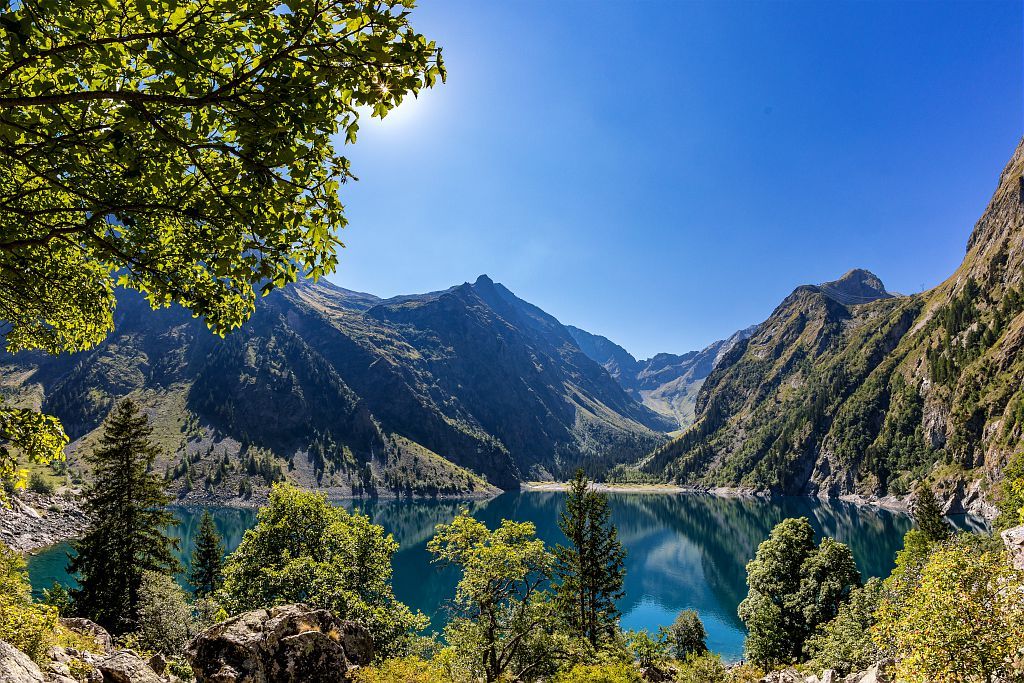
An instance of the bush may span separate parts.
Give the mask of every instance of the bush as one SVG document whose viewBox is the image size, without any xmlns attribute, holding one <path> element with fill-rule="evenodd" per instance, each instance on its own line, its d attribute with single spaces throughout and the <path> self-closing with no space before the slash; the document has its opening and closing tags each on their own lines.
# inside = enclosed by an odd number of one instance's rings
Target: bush
<svg viewBox="0 0 1024 683">
<path fill-rule="evenodd" d="M 707 652 L 706 637 L 706 631 L 696 611 L 692 610 L 683 610 L 678 615 L 672 625 L 668 630 L 668 641 L 673 655 L 680 660 L 684 660 L 691 655 L 699 655 Z"/>
<path fill-rule="evenodd" d="M 659 633 L 657 637 L 653 637 L 645 630 L 628 632 L 627 639 L 629 648 L 641 668 L 660 667 L 666 662 L 669 656 L 669 645 L 664 633 Z"/>
<path fill-rule="evenodd" d="M 59 616 L 71 616 L 73 607 L 73 601 L 70 593 L 65 586 L 54 580 L 51 588 L 42 590 L 42 603 L 50 606 L 54 608 L 58 611 Z"/>
<path fill-rule="evenodd" d="M 53 494 L 55 490 L 54 485 L 41 474 L 38 472 L 32 472 L 29 477 L 27 486 L 29 491 L 40 494 L 49 495 Z"/>
<path fill-rule="evenodd" d="M 417 657 L 407 657 L 386 660 L 376 665 L 360 669 L 354 674 L 354 683 L 448 683 L 449 679 L 445 677 L 440 667 L 434 663 Z"/>
<path fill-rule="evenodd" d="M 195 632 L 192 608 L 188 603 L 187 594 L 173 578 L 163 573 L 147 571 L 143 573 L 138 606 L 138 622 L 139 628 L 136 634 L 136 641 L 141 649 L 151 652 L 158 652 L 172 658 L 182 655 L 186 643 Z"/>
<path fill-rule="evenodd" d="M 708 653 L 689 656 L 681 663 L 675 680 L 679 683 L 724 683 L 729 680 L 727 670 L 719 656 Z"/>
<path fill-rule="evenodd" d="M 398 546 L 394 539 L 363 515 L 332 506 L 323 495 L 302 491 L 288 484 L 277 484 L 272 489 L 268 505 L 260 509 L 256 526 L 246 532 L 240 545 L 226 560 L 222 594 L 225 608 L 233 613 L 297 602 L 330 610 L 340 618 L 362 621 L 370 631 L 378 653 L 385 657 L 406 655 L 414 632 L 424 628 L 428 620 L 420 614 L 412 612 L 394 597 L 391 582 L 392 571 L 391 558 Z"/>
<path fill-rule="evenodd" d="M 50 646 L 55 644 L 59 629 L 58 610 L 52 606 L 32 603 L 25 562 L 22 556 L 0 543 L 0 639 L 21 651 L 37 662 L 43 661 Z"/>
<path fill-rule="evenodd" d="M 902 573 L 898 587 L 887 581 L 885 594 L 876 613 L 877 623 L 872 631 L 876 643 L 883 652 L 896 660 L 895 679 L 911 683 L 926 683 L 934 681 L 968 681 L 1017 680 L 1024 641 L 1024 604 L 1019 597 L 1024 591 L 1024 573 L 1011 568 L 1004 551 L 991 549 L 991 545 L 964 534 L 934 547 L 918 571 Z"/>
<path fill-rule="evenodd" d="M 882 581 L 874 577 L 862 588 L 853 590 L 849 603 L 842 605 L 836 618 L 825 624 L 817 634 L 808 640 L 807 647 L 814 669 L 834 669 L 841 675 L 863 670 L 881 658 L 881 653 L 872 639 L 870 629 L 875 625 L 875 614 L 883 593 Z"/>
<path fill-rule="evenodd" d="M 642 683 L 643 679 L 634 663 L 609 663 L 607 664 L 578 664 L 571 669 L 560 673 L 553 678 L 551 683 Z"/>
</svg>

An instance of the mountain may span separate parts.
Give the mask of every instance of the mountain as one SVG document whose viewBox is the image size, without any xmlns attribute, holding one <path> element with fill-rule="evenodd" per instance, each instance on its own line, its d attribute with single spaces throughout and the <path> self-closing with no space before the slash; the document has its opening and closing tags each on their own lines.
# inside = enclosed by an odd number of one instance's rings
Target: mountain
<svg viewBox="0 0 1024 683">
<path fill-rule="evenodd" d="M 261 300 L 249 324 L 220 340 L 181 308 L 152 311 L 139 294 L 121 292 L 116 312 L 116 331 L 93 351 L 55 357 L 37 353 L 0 356 L 0 392 L 60 417 L 79 452 L 96 438 L 96 430 L 116 399 L 129 394 L 146 407 L 160 442 L 173 456 L 160 464 L 182 497 L 229 498 L 261 493 L 274 479 L 285 478 L 338 495 L 382 493 L 435 495 L 485 491 L 516 486 L 522 479 L 566 476 L 579 464 L 594 470 L 639 457 L 664 441 L 665 419 L 633 400 L 600 366 L 585 355 L 557 319 L 519 298 L 485 276 L 441 292 L 384 299 L 324 284 L 297 284 Z"/>
<path fill-rule="evenodd" d="M 675 429 L 688 427 L 693 421 L 696 396 L 705 379 L 724 355 L 736 344 L 750 335 L 756 327 L 751 327 L 735 333 L 727 339 L 717 341 L 702 350 L 679 355 L 662 352 L 647 360 L 639 361 L 620 346 L 602 336 L 571 326 L 566 326 L 578 345 L 592 360 L 603 366 L 629 394 L 652 410 L 673 421 Z"/>
<path fill-rule="evenodd" d="M 1001 175 L 996 192 L 971 235 L 963 263 L 949 279 L 930 291 L 910 296 L 891 296 L 876 277 L 865 271 L 852 271 L 836 282 L 797 288 L 750 337 L 729 351 L 699 390 L 694 426 L 644 459 L 642 468 L 682 482 L 748 486 L 782 493 L 827 495 L 905 493 L 913 480 L 926 476 L 977 497 L 997 478 L 1006 459 L 1021 448 L 1024 424 L 1024 179 L 1024 140 Z"/>
</svg>

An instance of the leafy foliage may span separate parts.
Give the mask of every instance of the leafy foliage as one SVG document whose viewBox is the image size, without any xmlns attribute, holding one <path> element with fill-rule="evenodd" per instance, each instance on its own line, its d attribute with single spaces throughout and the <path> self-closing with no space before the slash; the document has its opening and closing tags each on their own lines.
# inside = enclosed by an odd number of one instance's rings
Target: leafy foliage
<svg viewBox="0 0 1024 683">
<path fill-rule="evenodd" d="M 354 683 L 391 683 L 399 681 L 406 683 L 447 683 L 451 681 L 436 663 L 416 657 L 411 657 L 387 659 L 373 666 L 361 668 L 354 673 Z"/>
<path fill-rule="evenodd" d="M 1003 479 L 1001 483 L 997 503 L 999 515 L 994 524 L 997 529 L 1004 530 L 1024 523 L 1024 450 L 1013 456 L 1002 471 Z"/>
<path fill-rule="evenodd" d="M 139 593 L 138 618 L 138 630 L 135 634 L 135 641 L 142 650 L 149 652 L 157 652 L 172 658 L 182 655 L 186 644 L 190 638 L 196 634 L 192 607 L 185 592 L 175 580 L 167 574 L 147 571 L 143 575 Z"/>
<path fill-rule="evenodd" d="M 5 321 L 7 350 L 40 349 L 54 353 L 92 348 L 113 329 L 114 284 L 144 292 L 154 307 L 180 302 L 220 334 L 240 326 L 253 311 L 257 287 L 263 294 L 303 277 L 315 279 L 336 269 L 340 229 L 347 224 L 337 189 L 352 176 L 348 160 L 335 150 L 336 139 L 355 143 L 361 108 L 379 117 L 446 75 L 439 48 L 408 23 L 412 0 L 378 2 L 261 0 L 243 7 L 229 0 L 123 0 L 59 3 L 31 1 L 6 4 L 0 14 L 0 244 L 0 320 Z M 0 403 L 0 441 L 16 446 L 41 462 L 58 458 L 67 439 L 56 421 Z M 12 454 L 0 452 L 0 475 L 18 482 Z"/>
<path fill-rule="evenodd" d="M 129 398 L 118 404 L 107 419 L 99 446 L 86 457 L 93 467 L 93 483 L 86 492 L 85 505 L 92 521 L 84 536 L 73 544 L 76 554 L 71 560 L 67 571 L 79 574 L 79 587 L 73 593 L 75 612 L 92 619 L 116 635 L 134 630 L 137 624 L 142 579 L 145 572 L 172 574 L 181 568 L 171 551 L 178 544 L 166 535 L 165 529 L 176 522 L 175 516 L 164 508 L 171 501 L 163 489 L 163 480 L 150 470 L 159 450 L 150 440 L 152 430 L 145 415 L 140 412 Z"/>
<path fill-rule="evenodd" d="M 895 678 L 910 683 L 951 683 L 958 681 L 1016 680 L 1023 672 L 1020 667 L 1024 638 L 1024 604 L 1020 599 L 1024 586 L 1024 574 L 1011 568 L 1004 553 L 964 534 L 935 546 L 920 569 L 898 590 L 887 591 L 879 607 L 873 633 L 878 647 L 896 659 Z"/>
<path fill-rule="evenodd" d="M 559 526 L 569 542 L 569 546 L 558 546 L 555 551 L 556 601 L 559 611 L 574 633 L 590 641 L 591 645 L 596 646 L 613 638 L 617 629 L 619 613 L 615 603 L 623 594 L 625 552 L 610 519 L 610 510 L 605 496 L 591 489 L 583 470 L 579 469 L 570 485 L 566 500 L 566 506 L 560 517 Z"/>
<path fill-rule="evenodd" d="M 680 660 L 684 660 L 693 655 L 700 655 L 708 651 L 706 643 L 707 633 L 696 611 L 692 610 L 682 610 L 668 629 L 668 639 L 671 646 L 673 655 Z"/>
<path fill-rule="evenodd" d="M 755 559 L 747 565 L 748 596 L 741 602 L 738 611 L 748 630 L 745 648 L 748 658 L 755 664 L 763 668 L 800 661 L 804 653 L 804 644 L 818 626 L 833 619 L 838 613 L 840 606 L 849 599 L 850 591 L 860 585 L 860 576 L 848 547 L 827 537 L 815 547 L 813 530 L 806 518 L 784 520 L 773 529 L 769 538 L 759 545 Z"/>
<path fill-rule="evenodd" d="M 25 653 L 38 662 L 42 662 L 48 649 L 55 641 L 55 634 L 58 629 L 58 609 L 52 606 L 32 603 L 25 561 L 20 555 L 0 543 L 0 639 Z"/>
<path fill-rule="evenodd" d="M 552 679 L 552 683 L 642 683 L 643 679 L 635 665 L 631 663 L 610 663 L 608 664 L 580 664 L 560 673 Z"/>
<path fill-rule="evenodd" d="M 379 653 L 384 657 L 404 655 L 413 633 L 426 626 L 426 618 L 395 599 L 391 584 L 392 569 L 391 558 L 398 546 L 394 539 L 363 515 L 332 506 L 324 495 L 305 492 L 287 484 L 278 484 L 272 489 L 268 505 L 260 509 L 257 524 L 245 534 L 240 545 L 227 559 L 224 569 L 223 595 L 225 607 L 233 613 L 271 606 L 299 602 L 331 610 L 341 618 L 361 620 L 369 630 Z"/>
<path fill-rule="evenodd" d="M 508 675 L 516 679 L 535 674 L 543 662 L 547 643 L 543 642 L 554 618 L 549 601 L 540 588 L 551 576 L 553 558 L 536 535 L 533 523 L 504 520 L 497 529 L 491 530 L 463 510 L 450 524 L 438 525 L 436 534 L 427 545 L 436 562 L 460 568 L 461 577 L 456 589 L 455 613 L 444 632 L 450 650 L 470 675 L 481 677 L 489 683 Z"/>
<path fill-rule="evenodd" d="M 821 626 L 818 632 L 807 641 L 807 651 L 814 669 L 834 669 L 841 675 L 864 670 L 881 658 L 881 653 L 871 636 L 871 629 L 875 623 L 875 614 L 883 594 L 883 583 L 877 578 L 872 578 L 863 587 L 852 589 L 849 601 L 841 606 L 835 618 Z"/>
</svg>

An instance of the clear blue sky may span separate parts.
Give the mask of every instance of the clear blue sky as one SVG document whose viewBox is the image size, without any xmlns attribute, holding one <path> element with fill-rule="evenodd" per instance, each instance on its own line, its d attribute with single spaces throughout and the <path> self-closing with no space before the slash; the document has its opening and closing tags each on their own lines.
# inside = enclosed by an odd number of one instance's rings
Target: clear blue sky
<svg viewBox="0 0 1024 683">
<path fill-rule="evenodd" d="M 450 80 L 376 125 L 364 123 L 358 144 L 346 150 L 361 181 L 341 188 L 351 222 L 335 283 L 385 296 L 446 288 L 485 273 L 560 319 L 614 339 L 638 356 L 692 350 L 764 318 L 796 285 L 833 279 L 854 266 L 874 270 L 892 290 L 909 292 L 936 285 L 958 266 L 969 234 L 1024 128 L 1022 2 L 628 2 L 559 0 L 499 2 L 423 0 L 413 14 L 415 27 L 443 44 Z"/>
</svg>

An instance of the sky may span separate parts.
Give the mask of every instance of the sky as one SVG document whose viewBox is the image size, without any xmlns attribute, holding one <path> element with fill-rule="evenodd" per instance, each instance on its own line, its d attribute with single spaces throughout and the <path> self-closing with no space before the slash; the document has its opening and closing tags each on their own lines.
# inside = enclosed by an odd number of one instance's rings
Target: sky
<svg viewBox="0 0 1024 683">
<path fill-rule="evenodd" d="M 796 285 L 834 280 L 854 266 L 870 269 L 893 291 L 909 293 L 936 285 L 952 273 L 1009 157 L 1024 131 L 1024 2 L 741 2 L 522 0 L 503 2 L 422 0 L 410 17 L 415 28 L 443 46 L 449 82 L 408 101 L 382 121 L 363 120 L 357 144 L 344 148 L 360 181 L 341 186 L 350 224 L 340 236 L 347 245 L 333 283 L 383 296 L 443 289 L 486 274 L 563 321 L 611 338 L 638 357 L 697 349 L 765 318 Z"/>
</svg>

